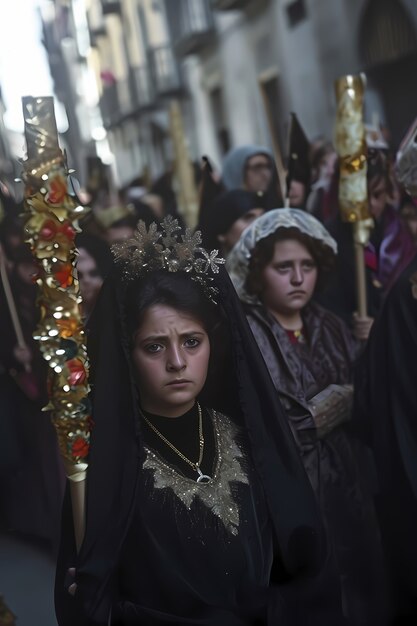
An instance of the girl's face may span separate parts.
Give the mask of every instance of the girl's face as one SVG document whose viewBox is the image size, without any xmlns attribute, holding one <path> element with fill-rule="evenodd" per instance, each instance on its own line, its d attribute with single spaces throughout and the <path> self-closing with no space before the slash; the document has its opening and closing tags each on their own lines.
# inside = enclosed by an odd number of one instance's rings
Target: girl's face
<svg viewBox="0 0 417 626">
<path fill-rule="evenodd" d="M 272 259 L 262 272 L 263 289 L 261 295 L 262 302 L 267 308 L 284 316 L 291 316 L 304 308 L 313 295 L 317 280 L 318 272 L 315 261 L 306 247 L 295 238 L 276 242 Z"/>
<path fill-rule="evenodd" d="M 132 358 L 138 377 L 142 409 L 148 412 L 167 417 L 177 417 L 191 409 L 206 380 L 210 354 L 209 338 L 201 321 L 194 316 L 165 305 L 155 304 L 147 309 L 134 336 Z"/>
</svg>

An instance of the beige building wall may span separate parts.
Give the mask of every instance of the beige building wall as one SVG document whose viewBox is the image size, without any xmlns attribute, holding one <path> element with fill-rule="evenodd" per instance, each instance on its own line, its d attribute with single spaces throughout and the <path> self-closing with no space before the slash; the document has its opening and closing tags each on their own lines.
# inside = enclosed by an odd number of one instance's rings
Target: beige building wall
<svg viewBox="0 0 417 626">
<path fill-rule="evenodd" d="M 295 110 L 310 139 L 320 135 L 332 138 L 335 113 L 334 80 L 344 73 L 356 73 L 362 70 L 359 38 L 364 10 L 369 0 L 305 0 L 305 17 L 294 24 L 290 23 L 288 11 L 294 0 L 253 0 L 241 11 L 218 11 L 214 13 L 216 37 L 189 56 L 180 58 L 185 86 L 181 106 L 191 158 L 198 159 L 206 153 L 220 167 L 225 149 L 244 143 L 256 143 L 272 147 L 271 135 L 259 89 L 259 79 L 273 85 L 274 96 L 271 101 L 278 135 L 283 153 L 287 152 L 286 139 L 290 112 Z M 101 71 L 110 70 L 118 80 L 118 92 L 121 103 L 127 106 L 130 92 L 129 71 L 144 67 L 148 60 L 147 47 L 156 48 L 169 44 L 169 31 L 164 10 L 164 0 L 121 0 L 122 13 L 102 16 L 100 0 L 84 0 L 88 7 L 91 28 L 105 26 L 107 35 L 97 37 L 97 47 L 88 54 L 89 67 L 96 77 L 98 91 L 102 93 Z M 169 100 L 159 99 L 157 108 L 141 112 L 108 132 L 120 186 L 127 184 L 147 166 L 154 177 L 160 174 L 172 158 L 167 135 L 167 112 Z M 369 114 L 376 110 L 384 118 L 384 104 L 376 90 L 370 86 L 367 97 Z M 414 20 L 417 28 L 417 0 L 402 0 Z M 181 0 L 166 1 L 180 4 Z"/>
<path fill-rule="evenodd" d="M 116 14 L 111 14 L 106 16 L 105 17 L 105 23 L 108 36 L 108 41 L 110 50 L 111 66 L 112 71 L 117 80 L 123 80 L 127 78 L 127 73 L 128 69 L 124 41 L 124 28 L 120 16 Z"/>
<path fill-rule="evenodd" d="M 157 47 L 169 43 L 169 38 L 164 11 L 159 9 L 158 4 L 151 0 L 142 0 L 142 8 L 145 16 L 148 41 L 149 47 Z"/>
<path fill-rule="evenodd" d="M 143 40 L 141 34 L 141 28 L 139 20 L 139 4 L 138 0 L 124 0 L 123 5 L 123 13 L 125 20 L 125 22 L 128 26 L 125 31 L 125 40 L 131 65 L 134 67 L 139 67 L 145 64 L 146 60 L 146 53 Z"/>
<path fill-rule="evenodd" d="M 275 111 L 282 151 L 287 152 L 286 139 L 290 111 L 296 112 L 308 136 L 312 139 L 320 135 L 332 139 L 335 113 L 334 81 L 343 74 L 360 72 L 364 69 L 360 56 L 360 35 L 362 19 L 368 0 L 305 0 L 306 16 L 295 25 L 290 26 L 287 10 L 294 0 L 260 0 L 249 4 L 247 10 L 220 12 L 216 14 L 217 41 L 206 49 L 201 50 L 195 58 L 192 74 L 200 77 L 201 93 L 190 89 L 190 96 L 194 103 L 195 127 L 205 131 L 196 133 L 196 153 L 204 153 L 210 148 L 218 156 L 220 147 L 216 139 L 216 123 L 210 110 L 210 95 L 216 87 L 221 90 L 231 146 L 247 143 L 259 143 L 271 146 L 270 134 L 258 87 L 258 78 L 264 76 L 275 76 L 279 89 Z M 366 114 L 370 119 L 373 111 L 377 111 L 383 121 L 385 117 L 384 102 L 371 83 L 368 88 Z M 417 2 L 413 0 L 401 0 L 413 18 L 417 30 Z M 208 140 L 209 134 L 214 140 Z"/>
</svg>

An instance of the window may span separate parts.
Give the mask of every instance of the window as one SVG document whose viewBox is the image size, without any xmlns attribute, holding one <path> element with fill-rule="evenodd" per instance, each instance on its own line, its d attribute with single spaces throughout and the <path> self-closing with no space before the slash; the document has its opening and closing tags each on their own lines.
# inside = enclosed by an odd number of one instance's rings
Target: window
<svg viewBox="0 0 417 626">
<path fill-rule="evenodd" d="M 210 91 L 210 99 L 216 136 L 222 154 L 227 153 L 230 148 L 230 138 L 226 120 L 222 91 L 220 87 L 216 87 Z"/>
<path fill-rule="evenodd" d="M 288 23 L 291 28 L 295 27 L 301 23 L 307 17 L 307 13 L 305 4 L 305 0 L 294 0 L 286 7 L 286 11 L 287 15 Z"/>
</svg>

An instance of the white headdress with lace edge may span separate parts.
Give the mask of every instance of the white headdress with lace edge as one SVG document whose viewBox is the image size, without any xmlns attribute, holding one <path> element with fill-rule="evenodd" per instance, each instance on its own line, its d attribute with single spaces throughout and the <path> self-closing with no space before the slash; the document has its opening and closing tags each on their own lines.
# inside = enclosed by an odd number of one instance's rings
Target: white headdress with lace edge
<svg viewBox="0 0 417 626">
<path fill-rule="evenodd" d="M 239 240 L 229 254 L 227 259 L 226 268 L 233 283 L 238 295 L 241 300 L 250 304 L 261 305 L 258 295 L 249 294 L 246 289 L 246 282 L 249 272 L 249 266 L 252 253 L 258 242 L 268 237 L 280 229 L 294 229 L 320 242 L 328 248 L 333 254 L 337 255 L 337 243 L 321 223 L 316 218 L 305 211 L 293 208 L 282 208 L 272 210 L 262 215 L 252 222 L 243 232 Z"/>
</svg>

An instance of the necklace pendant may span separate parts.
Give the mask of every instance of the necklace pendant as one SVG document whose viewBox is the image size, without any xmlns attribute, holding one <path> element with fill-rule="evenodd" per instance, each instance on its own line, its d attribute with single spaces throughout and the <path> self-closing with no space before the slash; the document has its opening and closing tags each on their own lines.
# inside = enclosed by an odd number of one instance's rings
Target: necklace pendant
<svg viewBox="0 0 417 626">
<path fill-rule="evenodd" d="M 199 475 L 196 482 L 199 483 L 207 483 L 211 481 L 212 479 L 213 478 L 205 474 L 203 474 L 198 466 L 196 466 L 196 471 L 197 471 Z"/>
</svg>

